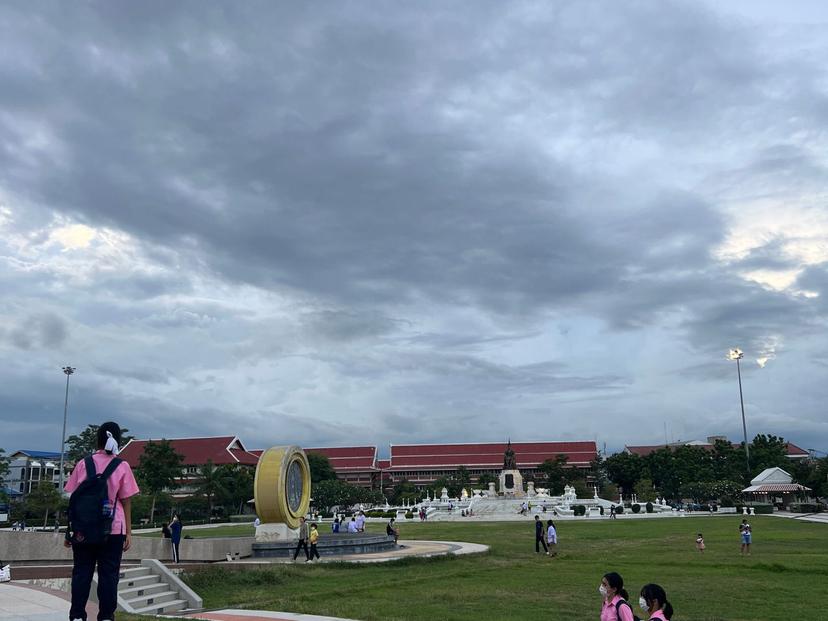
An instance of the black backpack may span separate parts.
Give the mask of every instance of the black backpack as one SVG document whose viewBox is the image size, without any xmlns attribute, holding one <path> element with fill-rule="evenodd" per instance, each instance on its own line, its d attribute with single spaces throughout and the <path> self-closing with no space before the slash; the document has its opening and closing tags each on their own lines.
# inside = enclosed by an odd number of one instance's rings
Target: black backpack
<svg viewBox="0 0 828 621">
<path fill-rule="evenodd" d="M 639 617 L 634 614 L 632 607 L 626 600 L 622 599 L 615 604 L 617 617 L 620 621 L 621 617 L 619 609 L 621 605 L 625 605 L 630 608 L 630 610 L 633 615 L 634 621 L 643 621 Z"/>
<path fill-rule="evenodd" d="M 70 496 L 68 515 L 69 525 L 65 537 L 73 543 L 84 544 L 101 544 L 110 536 L 113 518 L 115 513 L 115 505 L 110 505 L 107 486 L 107 480 L 122 462 L 121 458 L 113 458 L 102 473 L 97 473 L 93 459 L 90 455 L 84 459 L 87 477 Z"/>
</svg>

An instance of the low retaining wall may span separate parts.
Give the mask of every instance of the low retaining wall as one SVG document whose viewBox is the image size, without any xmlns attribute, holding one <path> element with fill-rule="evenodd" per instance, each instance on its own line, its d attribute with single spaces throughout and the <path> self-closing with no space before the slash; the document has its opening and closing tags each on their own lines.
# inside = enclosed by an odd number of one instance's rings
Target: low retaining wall
<svg viewBox="0 0 828 621">
<path fill-rule="evenodd" d="M 334 556 L 371 553 L 388 551 L 396 549 L 393 536 L 359 533 L 355 534 L 332 534 L 320 535 L 317 546 L 320 556 Z M 252 553 L 254 558 L 292 558 L 296 549 L 297 541 L 284 541 L 252 543 Z"/>
<path fill-rule="evenodd" d="M 0 558 L 4 562 L 72 561 L 72 549 L 63 547 L 63 534 L 57 535 L 47 532 L 0 531 Z M 216 561 L 225 560 L 228 554 L 237 555 L 242 558 L 251 556 L 254 537 L 237 537 L 235 538 L 202 538 L 181 540 L 180 549 L 180 561 Z M 155 559 L 167 561 L 172 559 L 170 540 L 157 537 L 132 536 L 132 547 L 123 556 L 124 561 L 140 561 L 144 559 Z"/>
</svg>

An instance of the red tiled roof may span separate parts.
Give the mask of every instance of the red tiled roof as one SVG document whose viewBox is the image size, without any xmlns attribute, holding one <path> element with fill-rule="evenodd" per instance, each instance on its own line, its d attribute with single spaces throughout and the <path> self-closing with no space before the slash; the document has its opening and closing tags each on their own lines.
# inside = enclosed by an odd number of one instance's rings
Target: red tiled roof
<svg viewBox="0 0 828 621">
<path fill-rule="evenodd" d="M 660 445 L 652 445 L 630 446 L 625 446 L 625 449 L 630 453 L 638 455 L 643 457 L 648 455 L 658 450 L 665 448 L 670 448 L 666 445 L 662 444 Z"/>
<path fill-rule="evenodd" d="M 389 469 L 391 464 L 391 463 L 390 459 L 380 459 L 382 460 L 377 460 L 377 468 L 384 470 Z"/>
<path fill-rule="evenodd" d="M 305 448 L 306 453 L 314 453 L 326 456 L 331 465 L 336 472 L 362 470 L 376 470 L 376 458 L 377 448 L 374 446 L 361 446 L 359 447 L 331 447 Z"/>
<path fill-rule="evenodd" d="M 809 456 L 810 454 L 809 452 L 801 448 L 790 442 L 786 443 L 786 452 L 787 456 L 791 457 L 804 456 Z"/>
<path fill-rule="evenodd" d="M 811 488 L 806 487 L 799 484 L 792 483 L 786 484 L 778 483 L 776 484 L 767 484 L 752 486 L 744 489 L 743 492 L 754 493 L 771 493 L 775 492 L 780 493 L 788 493 L 802 491 L 812 491 Z"/>
<path fill-rule="evenodd" d="M 181 455 L 183 459 L 182 466 L 192 466 L 203 465 L 210 461 L 216 465 L 239 463 L 253 465 L 257 464 L 258 458 L 245 450 L 240 440 L 234 436 L 222 436 L 220 437 L 168 439 L 174 450 Z M 133 468 L 138 466 L 140 457 L 143 453 L 145 447 L 149 440 L 131 440 L 118 455 L 130 464 Z"/>
<path fill-rule="evenodd" d="M 493 443 L 447 444 L 412 445 L 391 445 L 391 470 L 465 466 L 469 468 L 501 468 L 507 443 Z M 587 464 L 598 456 L 596 442 L 517 442 L 512 444 L 518 467 L 533 467 L 560 454 L 566 455 L 570 464 Z"/>
</svg>

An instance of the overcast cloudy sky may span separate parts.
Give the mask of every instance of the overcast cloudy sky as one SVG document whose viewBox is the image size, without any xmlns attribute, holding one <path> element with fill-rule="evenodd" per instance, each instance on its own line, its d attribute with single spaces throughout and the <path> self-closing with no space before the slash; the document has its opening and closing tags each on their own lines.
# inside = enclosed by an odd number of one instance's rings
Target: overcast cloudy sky
<svg viewBox="0 0 828 621">
<path fill-rule="evenodd" d="M 223 2 L 2 3 L 0 11 L 0 448 L 59 449 L 65 379 L 60 366 L 72 364 L 69 432 L 113 418 L 141 437 L 238 434 L 250 449 L 283 442 L 310 445 L 436 441 L 596 439 L 610 448 L 670 440 L 742 435 L 736 367 L 724 358 L 730 346 L 744 349 L 743 381 L 749 433 L 781 434 L 805 448 L 828 450 L 828 63 L 828 10 L 822 2 L 655 2 Z"/>
</svg>

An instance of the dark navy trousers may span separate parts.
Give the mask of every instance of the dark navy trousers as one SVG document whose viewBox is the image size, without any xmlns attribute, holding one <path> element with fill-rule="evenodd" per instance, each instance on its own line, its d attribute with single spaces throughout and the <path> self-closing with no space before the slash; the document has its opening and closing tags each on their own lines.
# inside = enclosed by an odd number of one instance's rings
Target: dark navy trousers
<svg viewBox="0 0 828 621">
<path fill-rule="evenodd" d="M 114 620 L 117 603 L 117 594 L 120 566 L 125 538 L 125 535 L 110 535 L 103 544 L 72 544 L 74 563 L 72 577 L 70 620 L 79 619 L 87 620 L 86 607 L 89 596 L 93 575 L 97 565 L 98 577 L 97 591 L 99 611 L 97 621 Z"/>
</svg>

